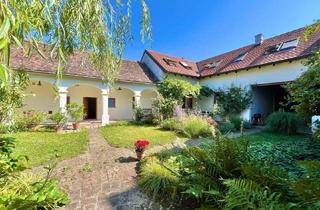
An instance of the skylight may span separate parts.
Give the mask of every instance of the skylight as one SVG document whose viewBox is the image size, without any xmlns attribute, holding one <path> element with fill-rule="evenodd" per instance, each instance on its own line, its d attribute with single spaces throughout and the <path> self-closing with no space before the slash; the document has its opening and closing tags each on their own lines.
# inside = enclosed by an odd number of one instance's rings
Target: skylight
<svg viewBox="0 0 320 210">
<path fill-rule="evenodd" d="M 243 53 L 241 54 L 235 58 L 233 62 L 236 62 L 244 60 L 245 56 L 246 57 L 248 53 Z"/>
<path fill-rule="evenodd" d="M 282 43 L 281 47 L 278 49 L 281 50 L 292 48 L 297 47 L 299 40 L 297 39 L 292 39 L 294 40 L 290 40 Z"/>
<path fill-rule="evenodd" d="M 218 66 L 222 61 L 223 60 L 217 60 L 219 61 L 210 62 L 212 63 L 205 64 L 205 68 L 213 68 Z"/>
<path fill-rule="evenodd" d="M 179 64 L 183 66 L 183 67 L 187 69 L 191 69 L 191 65 L 190 67 L 186 62 L 182 61 L 178 62 L 181 63 Z"/>
<path fill-rule="evenodd" d="M 163 58 L 163 60 L 168 64 L 166 65 L 172 66 L 176 66 L 176 64 L 177 62 L 169 58 Z"/>
</svg>

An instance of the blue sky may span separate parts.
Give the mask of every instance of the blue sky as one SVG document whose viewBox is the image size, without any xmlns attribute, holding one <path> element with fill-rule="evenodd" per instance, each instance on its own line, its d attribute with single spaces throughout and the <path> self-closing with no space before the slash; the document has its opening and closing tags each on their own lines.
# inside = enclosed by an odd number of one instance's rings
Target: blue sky
<svg viewBox="0 0 320 210">
<path fill-rule="evenodd" d="M 250 44 L 254 41 L 254 34 L 263 33 L 266 38 L 296 29 L 312 23 L 317 19 L 320 19 L 320 0 L 314 0 L 224 0 L 146 0 L 151 12 L 153 39 L 151 44 L 149 43 L 142 44 L 139 34 L 140 30 L 139 25 L 140 19 L 139 0 L 132 0 L 136 4 L 133 8 L 133 18 L 132 29 L 134 37 L 133 42 L 127 44 L 124 58 L 132 60 L 140 60 L 142 54 L 145 48 L 197 61 Z"/>
</svg>

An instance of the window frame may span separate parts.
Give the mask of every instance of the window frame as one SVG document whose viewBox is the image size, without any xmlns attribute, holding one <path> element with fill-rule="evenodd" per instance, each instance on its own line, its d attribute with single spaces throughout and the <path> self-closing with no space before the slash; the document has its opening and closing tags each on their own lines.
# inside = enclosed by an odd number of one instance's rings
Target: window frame
<svg viewBox="0 0 320 210">
<path fill-rule="evenodd" d="M 108 108 L 116 108 L 116 98 L 108 98 Z M 110 106 L 110 100 L 113 101 L 113 105 L 115 106 Z"/>
</svg>

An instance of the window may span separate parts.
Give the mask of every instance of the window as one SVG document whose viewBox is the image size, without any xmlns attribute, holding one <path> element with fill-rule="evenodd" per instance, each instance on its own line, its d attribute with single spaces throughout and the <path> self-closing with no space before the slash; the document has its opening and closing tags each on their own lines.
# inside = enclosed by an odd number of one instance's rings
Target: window
<svg viewBox="0 0 320 210">
<path fill-rule="evenodd" d="M 176 64 L 177 62 L 169 58 L 163 58 L 163 60 L 168 64 L 166 65 L 172 66 L 176 66 Z"/>
<path fill-rule="evenodd" d="M 182 108 L 185 109 L 192 109 L 193 107 L 193 98 L 191 97 L 184 97 L 183 100 Z"/>
<path fill-rule="evenodd" d="M 210 62 L 212 63 L 205 64 L 205 68 L 214 68 L 218 66 L 223 60 L 217 60 L 219 61 Z"/>
<path fill-rule="evenodd" d="M 115 108 L 116 107 L 116 103 L 115 98 L 108 98 L 108 107 L 111 108 Z"/>
<path fill-rule="evenodd" d="M 191 66 L 189 66 L 186 62 L 180 61 L 180 63 L 179 61 L 180 65 L 187 69 L 192 69 Z"/>
<path fill-rule="evenodd" d="M 290 49 L 288 48 L 293 48 L 297 47 L 299 40 L 297 39 L 292 39 L 294 40 L 290 40 L 282 43 L 281 48 L 280 46 L 279 50 Z"/>
<path fill-rule="evenodd" d="M 236 62 L 244 60 L 248 53 L 243 53 L 239 55 L 234 59 L 233 63 L 234 62 Z"/>
<path fill-rule="evenodd" d="M 67 105 L 70 104 L 70 96 L 67 96 Z"/>
</svg>

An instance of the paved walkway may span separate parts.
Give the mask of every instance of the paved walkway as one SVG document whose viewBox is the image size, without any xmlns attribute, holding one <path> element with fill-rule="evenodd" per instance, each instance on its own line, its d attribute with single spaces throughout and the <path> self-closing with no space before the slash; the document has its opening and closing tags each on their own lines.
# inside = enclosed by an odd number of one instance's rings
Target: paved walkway
<svg viewBox="0 0 320 210">
<path fill-rule="evenodd" d="M 133 150 L 110 147 L 99 133 L 97 129 L 90 128 L 89 133 L 90 143 L 88 151 L 84 154 L 74 158 L 62 161 L 58 164 L 55 176 L 60 179 L 61 186 L 69 195 L 71 200 L 71 204 L 61 209 L 81 209 L 85 210 L 122 209 L 159 209 L 159 206 L 151 201 L 136 188 L 136 172 L 135 170 L 137 162 L 134 158 L 135 154 Z"/>
<path fill-rule="evenodd" d="M 94 210 L 113 209 L 119 210 L 128 209 L 163 209 L 160 205 L 150 200 L 138 190 L 136 183 L 137 178 L 136 169 L 138 163 L 135 159 L 135 154 L 133 150 L 122 148 L 117 148 L 111 147 L 99 133 L 98 129 L 92 127 L 89 131 L 89 137 L 90 141 L 88 151 L 84 154 L 77 157 L 62 161 L 58 164 L 55 175 L 60 181 L 60 185 L 69 195 L 71 201 L 69 205 L 60 209 Z M 213 140 L 190 140 L 186 142 L 176 141 L 172 144 L 168 144 L 163 146 L 157 146 L 148 150 L 147 154 L 158 152 L 164 148 L 171 149 L 180 149 L 187 146 L 196 146 L 206 141 L 211 142 Z M 252 133 L 261 132 L 260 128 L 249 132 Z M 236 133 L 231 137 L 237 137 Z"/>
</svg>

